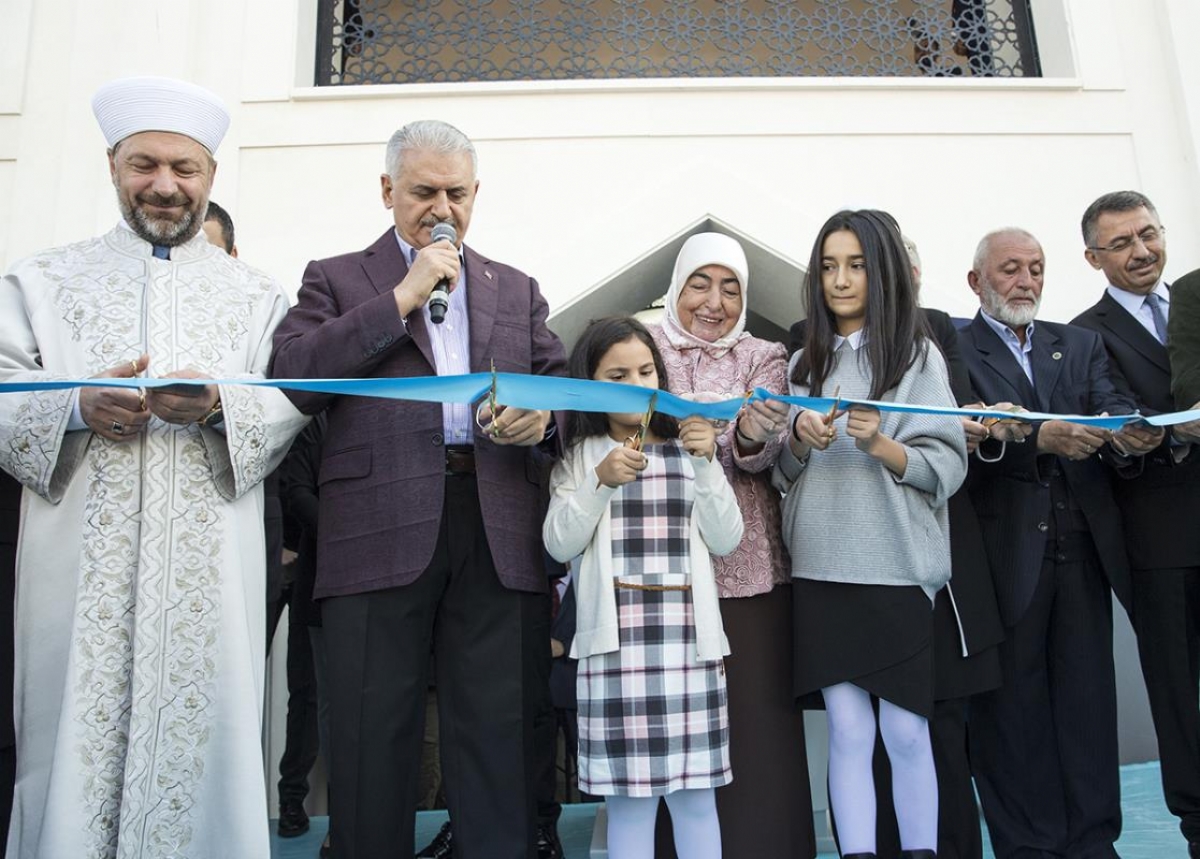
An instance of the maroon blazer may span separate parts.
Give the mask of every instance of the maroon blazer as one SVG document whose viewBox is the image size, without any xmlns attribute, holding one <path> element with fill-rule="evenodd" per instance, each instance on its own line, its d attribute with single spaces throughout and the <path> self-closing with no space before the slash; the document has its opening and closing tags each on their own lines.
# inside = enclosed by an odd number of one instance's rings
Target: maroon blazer
<svg viewBox="0 0 1200 859">
<path fill-rule="evenodd" d="M 316 597 L 356 594 L 407 584 L 419 577 L 432 560 L 442 517 L 445 476 L 441 404 L 287 391 L 292 402 L 307 415 L 327 410 L 328 424 L 319 476 L 320 492 Z M 408 271 L 392 228 L 365 250 L 309 263 L 297 301 L 275 333 L 270 372 L 273 378 L 391 378 L 435 375 L 434 358 L 423 314 L 411 313 L 407 329 L 398 314 L 392 291 Z M 492 360 L 499 372 L 562 375 L 566 367 L 562 342 L 545 326 L 549 308 L 533 278 L 465 247 L 471 371 L 487 371 Z M 544 498 L 543 461 L 535 448 L 497 446 L 477 430 L 474 438 L 479 496 L 489 546 L 502 584 L 510 588 L 538 593 L 547 590 L 541 539 Z"/>
</svg>

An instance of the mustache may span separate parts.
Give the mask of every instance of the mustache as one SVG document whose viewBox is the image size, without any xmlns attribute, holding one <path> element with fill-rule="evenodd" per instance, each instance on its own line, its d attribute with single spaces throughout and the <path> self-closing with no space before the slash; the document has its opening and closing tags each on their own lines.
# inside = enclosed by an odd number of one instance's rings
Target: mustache
<svg viewBox="0 0 1200 859">
<path fill-rule="evenodd" d="M 170 207 L 187 206 L 191 202 L 190 198 L 181 193 L 165 196 L 154 193 L 148 193 L 137 196 L 137 200 L 141 203 L 159 207 Z"/>
<path fill-rule="evenodd" d="M 428 216 L 421 219 L 420 223 L 420 227 L 431 228 L 440 223 L 445 223 L 455 228 L 456 232 L 458 229 L 458 225 L 456 219 L 452 217 L 444 220 L 439 219 L 431 216 Z"/>
</svg>

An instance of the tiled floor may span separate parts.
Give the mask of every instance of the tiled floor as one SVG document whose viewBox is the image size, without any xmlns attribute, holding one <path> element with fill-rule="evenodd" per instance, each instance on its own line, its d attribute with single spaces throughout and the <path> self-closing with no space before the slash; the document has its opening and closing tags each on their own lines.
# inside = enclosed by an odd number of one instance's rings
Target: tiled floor
<svg viewBox="0 0 1200 859">
<path fill-rule="evenodd" d="M 1123 833 L 1117 847 L 1122 859 L 1182 859 L 1186 856 L 1186 845 L 1180 835 L 1176 819 L 1168 813 L 1163 802 L 1158 763 L 1129 765 L 1122 769 L 1122 805 L 1124 817 Z M 568 859 L 587 859 L 596 805 L 575 805 L 565 807 L 560 826 L 560 835 Z M 313 818 L 311 831 L 303 837 L 285 840 L 273 837 L 272 859 L 315 859 L 327 826 L 326 818 Z M 446 818 L 444 812 L 425 812 L 417 815 L 417 842 L 422 845 L 431 839 Z M 985 848 L 985 858 L 992 859 L 990 848 Z M 821 859 L 834 859 L 830 854 L 822 854 Z"/>
</svg>

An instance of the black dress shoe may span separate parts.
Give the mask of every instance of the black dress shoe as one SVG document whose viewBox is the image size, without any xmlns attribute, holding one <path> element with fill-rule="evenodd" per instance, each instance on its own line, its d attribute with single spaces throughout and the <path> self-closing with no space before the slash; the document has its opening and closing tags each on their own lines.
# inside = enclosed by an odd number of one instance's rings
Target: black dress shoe
<svg viewBox="0 0 1200 859">
<path fill-rule="evenodd" d="M 309 818 L 303 807 L 302 803 L 293 801 L 285 801 L 280 803 L 280 814 L 277 827 L 278 836 L 282 838 L 293 838 L 308 832 L 310 825 Z"/>
<path fill-rule="evenodd" d="M 554 823 L 546 823 L 537 825 L 536 842 L 538 859 L 564 859 L 564 853 Z"/>
<path fill-rule="evenodd" d="M 416 859 L 451 859 L 454 855 L 451 821 L 447 821 L 441 828 L 434 838 L 426 847 L 416 854 Z"/>
<path fill-rule="evenodd" d="M 921 849 L 919 850 L 902 850 L 900 854 L 900 859 L 936 859 L 936 851 L 929 849 Z"/>
</svg>

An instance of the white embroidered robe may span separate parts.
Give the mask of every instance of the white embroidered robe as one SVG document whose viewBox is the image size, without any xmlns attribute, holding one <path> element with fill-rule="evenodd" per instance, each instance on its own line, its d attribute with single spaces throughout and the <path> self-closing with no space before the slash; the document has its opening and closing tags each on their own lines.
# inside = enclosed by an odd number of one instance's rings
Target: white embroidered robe
<svg viewBox="0 0 1200 859">
<path fill-rule="evenodd" d="M 0 394 L 0 465 L 25 484 L 17 574 L 15 710 L 19 761 L 8 859 L 258 859 L 269 855 L 261 732 L 265 637 L 265 557 L 261 479 L 276 466 L 305 420 L 277 389 L 221 386 L 226 432 L 167 424 L 155 418 L 133 442 L 112 443 L 88 431 L 66 431 L 78 390 Z M 151 257 L 151 247 L 122 224 L 105 236 L 35 255 L 17 264 L 0 285 L 0 378 L 11 381 L 82 378 L 148 353 L 150 376 L 190 367 L 211 378 L 263 375 L 274 329 L 286 311 L 287 301 L 275 281 L 209 245 L 202 234 L 174 250 L 169 262 Z"/>
</svg>

